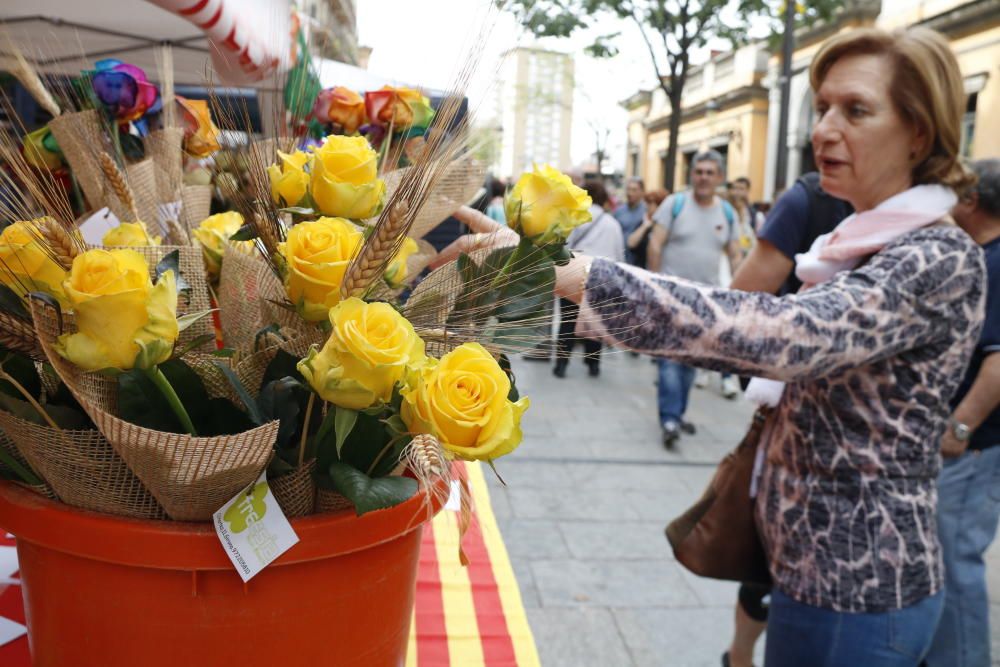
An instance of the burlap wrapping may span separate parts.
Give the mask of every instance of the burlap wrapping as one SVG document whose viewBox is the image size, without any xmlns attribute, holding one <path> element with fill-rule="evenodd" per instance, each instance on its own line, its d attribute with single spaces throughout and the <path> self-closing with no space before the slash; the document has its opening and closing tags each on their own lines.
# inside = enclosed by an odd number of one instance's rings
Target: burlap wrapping
<svg viewBox="0 0 1000 667">
<path fill-rule="evenodd" d="M 470 201 L 484 182 L 484 166 L 469 155 L 456 160 L 448 165 L 420 210 L 408 234 L 411 238 L 420 239 L 463 205 Z M 388 201 L 411 167 L 407 167 L 387 173 L 384 177 L 386 185 L 386 200 Z"/>
<path fill-rule="evenodd" d="M 315 513 L 326 513 L 339 511 L 349 509 L 354 509 L 354 503 L 338 492 L 328 489 L 322 488 L 318 488 L 316 494 Z"/>
<path fill-rule="evenodd" d="M 31 305 L 34 323 L 44 350 L 52 366 L 114 449 L 145 485 L 171 518 L 178 520 L 208 520 L 214 511 L 257 478 L 269 459 L 278 428 L 276 421 L 236 435 L 212 437 L 199 437 L 155 431 L 124 422 L 117 417 L 117 386 L 114 379 L 82 371 L 59 355 L 52 346 L 61 330 L 54 311 L 33 301 Z M 73 331 L 72 316 L 64 316 L 63 327 L 65 331 Z M 197 257 L 201 262 L 198 249 L 189 248 Z M 187 358 L 197 369 L 198 362 Z"/>
<path fill-rule="evenodd" d="M 313 475 L 316 465 L 316 459 L 311 459 L 300 468 L 281 476 L 268 481 L 269 486 L 284 514 L 289 518 L 309 515 L 313 513 L 315 508 L 317 492 L 315 481 Z"/>
<path fill-rule="evenodd" d="M 303 338 L 310 343 L 317 343 L 321 345 L 329 336 L 319 327 L 319 323 L 309 322 L 305 320 L 289 306 L 285 290 L 283 286 L 273 272 L 268 272 L 262 279 L 260 286 L 261 299 L 260 304 L 264 325 L 277 324 L 283 330 L 293 332 L 292 337 L 297 339 Z"/>
<path fill-rule="evenodd" d="M 9 436 L 6 429 L 0 422 L 0 449 L 3 449 L 5 453 L 26 468 L 30 469 L 33 468 L 20 452 L 15 443 Z M 14 470 L 0 462 L 0 470 L 6 475 L 16 478 L 17 476 Z M 0 412 L 0 417 L 7 414 L 3 412 Z M 37 471 L 33 471 L 38 475 Z M 24 486 L 31 486 L 26 484 Z"/>
<path fill-rule="evenodd" d="M 57 496 L 67 504 L 85 509 L 121 516 L 144 519 L 165 519 L 164 511 L 98 430 L 59 430 L 26 421 L 9 414 L 0 412 L 0 427 L 9 435 L 32 469 L 48 482 Z"/>
<path fill-rule="evenodd" d="M 266 325 L 262 315 L 262 286 L 276 280 L 269 265 L 256 249 L 248 252 L 241 245 L 231 243 L 226 245 L 217 293 L 223 340 L 226 347 L 245 352 L 253 347 L 255 335 Z"/>
<path fill-rule="evenodd" d="M 105 134 L 97 109 L 71 113 L 65 113 L 52 119 L 48 125 L 87 199 L 92 210 L 99 209 L 106 204 L 105 189 L 105 178 L 97 158 L 105 147 Z"/>
<path fill-rule="evenodd" d="M 50 500 L 59 501 L 59 499 L 49 485 L 45 483 L 34 485 L 29 484 L 14 480 L 13 483 L 21 487 L 37 493 Z"/>
<path fill-rule="evenodd" d="M 184 185 L 181 191 L 181 198 L 183 205 L 180 222 L 189 232 L 198 228 L 201 222 L 210 215 L 213 186 L 209 185 Z"/>
<path fill-rule="evenodd" d="M 146 155 L 152 159 L 156 169 L 156 186 L 157 198 L 160 203 L 171 202 L 180 199 L 183 173 L 183 152 L 182 147 L 184 135 L 184 128 L 173 127 L 152 131 L 144 140 Z"/>
<path fill-rule="evenodd" d="M 125 169 L 127 183 L 134 199 L 138 216 L 151 232 L 158 229 L 159 217 L 157 210 L 156 171 L 151 157 L 134 164 L 127 165 Z M 113 213 L 122 221 L 132 221 L 133 214 L 118 197 L 112 194 L 108 194 L 105 201 Z"/>
</svg>

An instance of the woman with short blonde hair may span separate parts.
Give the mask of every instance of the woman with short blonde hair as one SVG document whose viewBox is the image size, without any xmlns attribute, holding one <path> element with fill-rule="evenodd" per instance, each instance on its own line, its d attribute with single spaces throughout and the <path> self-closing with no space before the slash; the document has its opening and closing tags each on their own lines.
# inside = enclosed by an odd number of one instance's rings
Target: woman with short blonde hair
<svg viewBox="0 0 1000 667">
<path fill-rule="evenodd" d="M 762 439 L 763 458 L 756 499 L 757 522 L 774 582 L 767 634 L 766 667 L 916 667 L 926 653 L 943 606 L 943 570 L 935 516 L 940 442 L 950 411 L 948 403 L 962 379 L 983 323 L 985 270 L 982 249 L 948 218 L 959 188 L 972 181 L 959 162 L 958 141 L 963 101 L 959 65 L 943 37 L 926 28 L 901 31 L 859 30 L 831 39 L 817 54 L 811 73 L 817 120 L 811 136 L 823 190 L 852 204 L 856 211 L 796 259 L 796 274 L 806 287 L 785 297 L 718 289 L 604 260 L 578 256 L 557 270 L 557 294 L 581 302 L 578 333 L 655 356 L 719 371 L 756 375 L 746 394 L 775 407 Z M 480 232 L 497 229 L 469 208 L 458 215 Z M 443 262 L 461 249 L 461 243 L 438 259 Z"/>
</svg>

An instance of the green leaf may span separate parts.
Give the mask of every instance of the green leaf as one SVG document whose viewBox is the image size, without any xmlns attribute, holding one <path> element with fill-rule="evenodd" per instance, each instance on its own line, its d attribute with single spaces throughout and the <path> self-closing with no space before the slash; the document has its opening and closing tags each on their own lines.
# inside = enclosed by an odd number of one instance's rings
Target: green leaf
<svg viewBox="0 0 1000 667">
<path fill-rule="evenodd" d="M 285 207 L 278 210 L 284 212 L 306 216 L 310 216 L 315 214 L 316 212 L 313 208 L 298 207 Z"/>
<path fill-rule="evenodd" d="M 298 371 L 297 366 L 299 359 L 295 356 L 282 349 L 278 349 L 274 357 L 269 363 L 265 370 L 262 381 L 262 386 L 283 378 L 294 378 L 304 384 L 304 378 Z"/>
<path fill-rule="evenodd" d="M 337 406 L 335 419 L 336 449 L 338 457 L 340 457 L 344 443 L 356 424 L 358 417 L 358 411 Z"/>
<path fill-rule="evenodd" d="M 373 479 L 350 465 L 342 463 L 332 463 L 327 470 L 337 490 L 354 503 L 358 517 L 371 511 L 393 507 L 411 498 L 417 492 L 417 481 L 408 477 L 381 477 Z"/>
<path fill-rule="evenodd" d="M 219 362 L 215 362 L 216 367 L 221 371 L 228 381 L 243 404 L 250 418 L 255 424 L 260 425 L 265 424 L 265 419 L 258 405 L 234 371 L 226 364 Z"/>
<path fill-rule="evenodd" d="M 249 241 L 257 239 L 258 237 L 255 227 L 251 223 L 246 223 L 230 237 L 230 241 Z"/>
<path fill-rule="evenodd" d="M 9 286 L 0 284 L 0 312 L 8 312 L 22 319 L 30 321 L 31 317 L 21 297 L 16 294 Z"/>
<path fill-rule="evenodd" d="M 187 314 L 177 318 L 178 328 L 179 332 L 182 332 L 201 319 L 210 314 L 217 311 L 219 309 L 209 309 L 198 312 Z"/>
<path fill-rule="evenodd" d="M 27 357 L 7 351 L 0 360 L 0 368 L 19 384 L 34 398 L 39 398 L 41 394 L 41 380 L 33 361 Z M 10 382 L 0 379 L 0 392 L 21 400 L 22 394 Z"/>
<path fill-rule="evenodd" d="M 90 419 L 80 410 L 58 405 L 44 404 L 41 406 L 45 411 L 61 429 L 74 430 L 85 430 L 92 426 Z M 26 421 L 48 427 L 48 423 L 29 402 L 0 394 L 0 406 L 6 411 Z"/>
<path fill-rule="evenodd" d="M 175 433 L 184 432 L 169 404 L 151 380 L 139 369 L 132 369 L 118 376 L 119 395 L 118 399 L 119 415 L 126 421 L 147 428 Z"/>
<path fill-rule="evenodd" d="M 30 485 L 38 485 L 43 483 L 41 479 L 31 470 L 23 465 L 7 452 L 4 448 L 0 447 L 0 462 L 15 474 L 18 479 Z"/>
<path fill-rule="evenodd" d="M 158 361 L 170 356 L 171 352 L 172 344 L 162 339 L 156 339 L 146 343 L 140 340 L 136 341 L 140 348 L 136 355 L 133 363 L 133 367 L 141 369 L 147 369 L 155 365 Z"/>
<path fill-rule="evenodd" d="M 257 401 L 265 421 L 279 420 L 279 428 L 275 446 L 279 448 L 284 447 L 293 441 L 295 435 L 300 431 L 299 424 L 299 415 L 302 410 L 301 395 L 306 393 L 301 390 L 298 381 L 290 377 L 286 377 L 266 383 L 261 390 Z"/>
<path fill-rule="evenodd" d="M 273 323 L 264 327 L 255 333 L 254 340 L 254 350 L 259 351 L 265 342 L 268 335 L 272 334 L 279 335 L 280 338 L 285 338 L 279 334 L 280 329 L 280 325 Z"/>
<path fill-rule="evenodd" d="M 207 343 L 214 341 L 216 337 L 214 333 L 209 333 L 200 335 L 188 342 L 185 346 L 178 350 L 175 350 L 174 355 L 176 357 L 182 357 L 188 353 Z M 234 352 L 231 349 L 230 352 Z"/>
<path fill-rule="evenodd" d="M 229 348 L 224 348 L 220 349 L 210 350 L 210 355 L 220 358 L 231 358 L 235 356 L 236 350 Z"/>
<path fill-rule="evenodd" d="M 179 269 L 179 250 L 175 249 L 165 255 L 156 265 L 154 275 L 155 277 L 154 282 L 158 282 L 161 276 L 167 271 L 173 271 L 176 285 L 176 290 L 178 294 L 190 292 L 191 288 L 182 275 Z"/>
</svg>

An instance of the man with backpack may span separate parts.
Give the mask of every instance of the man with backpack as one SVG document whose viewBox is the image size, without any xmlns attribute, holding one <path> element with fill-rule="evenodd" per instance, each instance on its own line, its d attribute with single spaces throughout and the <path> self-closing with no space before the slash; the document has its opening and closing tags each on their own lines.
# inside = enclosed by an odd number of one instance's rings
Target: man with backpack
<svg viewBox="0 0 1000 667">
<path fill-rule="evenodd" d="M 718 285 L 720 257 L 727 254 L 734 273 L 741 256 L 736 230 L 734 210 L 728 202 L 716 195 L 716 191 L 723 181 L 723 158 L 717 151 L 710 150 L 694 155 L 691 167 L 691 189 L 670 196 L 662 203 L 653 216 L 655 224 L 649 238 L 647 269 L 707 284 Z M 671 450 L 679 437 L 695 372 L 695 368 L 661 358 L 659 365 L 658 390 L 658 408 L 664 446 Z"/>
</svg>

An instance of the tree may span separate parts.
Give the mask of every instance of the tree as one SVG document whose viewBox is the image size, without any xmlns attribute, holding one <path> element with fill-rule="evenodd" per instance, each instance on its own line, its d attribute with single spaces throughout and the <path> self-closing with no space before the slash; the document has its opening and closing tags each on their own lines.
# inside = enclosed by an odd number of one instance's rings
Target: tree
<svg viewBox="0 0 1000 667">
<path fill-rule="evenodd" d="M 716 38 L 728 39 L 734 46 L 748 39 L 751 18 L 768 19 L 768 24 L 781 30 L 780 16 L 785 4 L 770 0 L 497 0 L 499 6 L 515 15 L 521 24 L 538 37 L 567 37 L 579 30 L 596 26 L 611 16 L 632 23 L 638 29 L 647 48 L 655 78 L 670 103 L 669 141 L 666 163 L 665 186 L 672 190 L 677 154 L 677 140 L 681 121 L 682 97 L 691 64 L 691 53 Z M 809 3 L 809 8 L 802 10 L 798 25 L 830 17 L 839 0 L 822 0 Z M 595 57 L 610 57 L 619 53 L 614 41 L 621 32 L 599 35 L 585 51 Z"/>
</svg>

